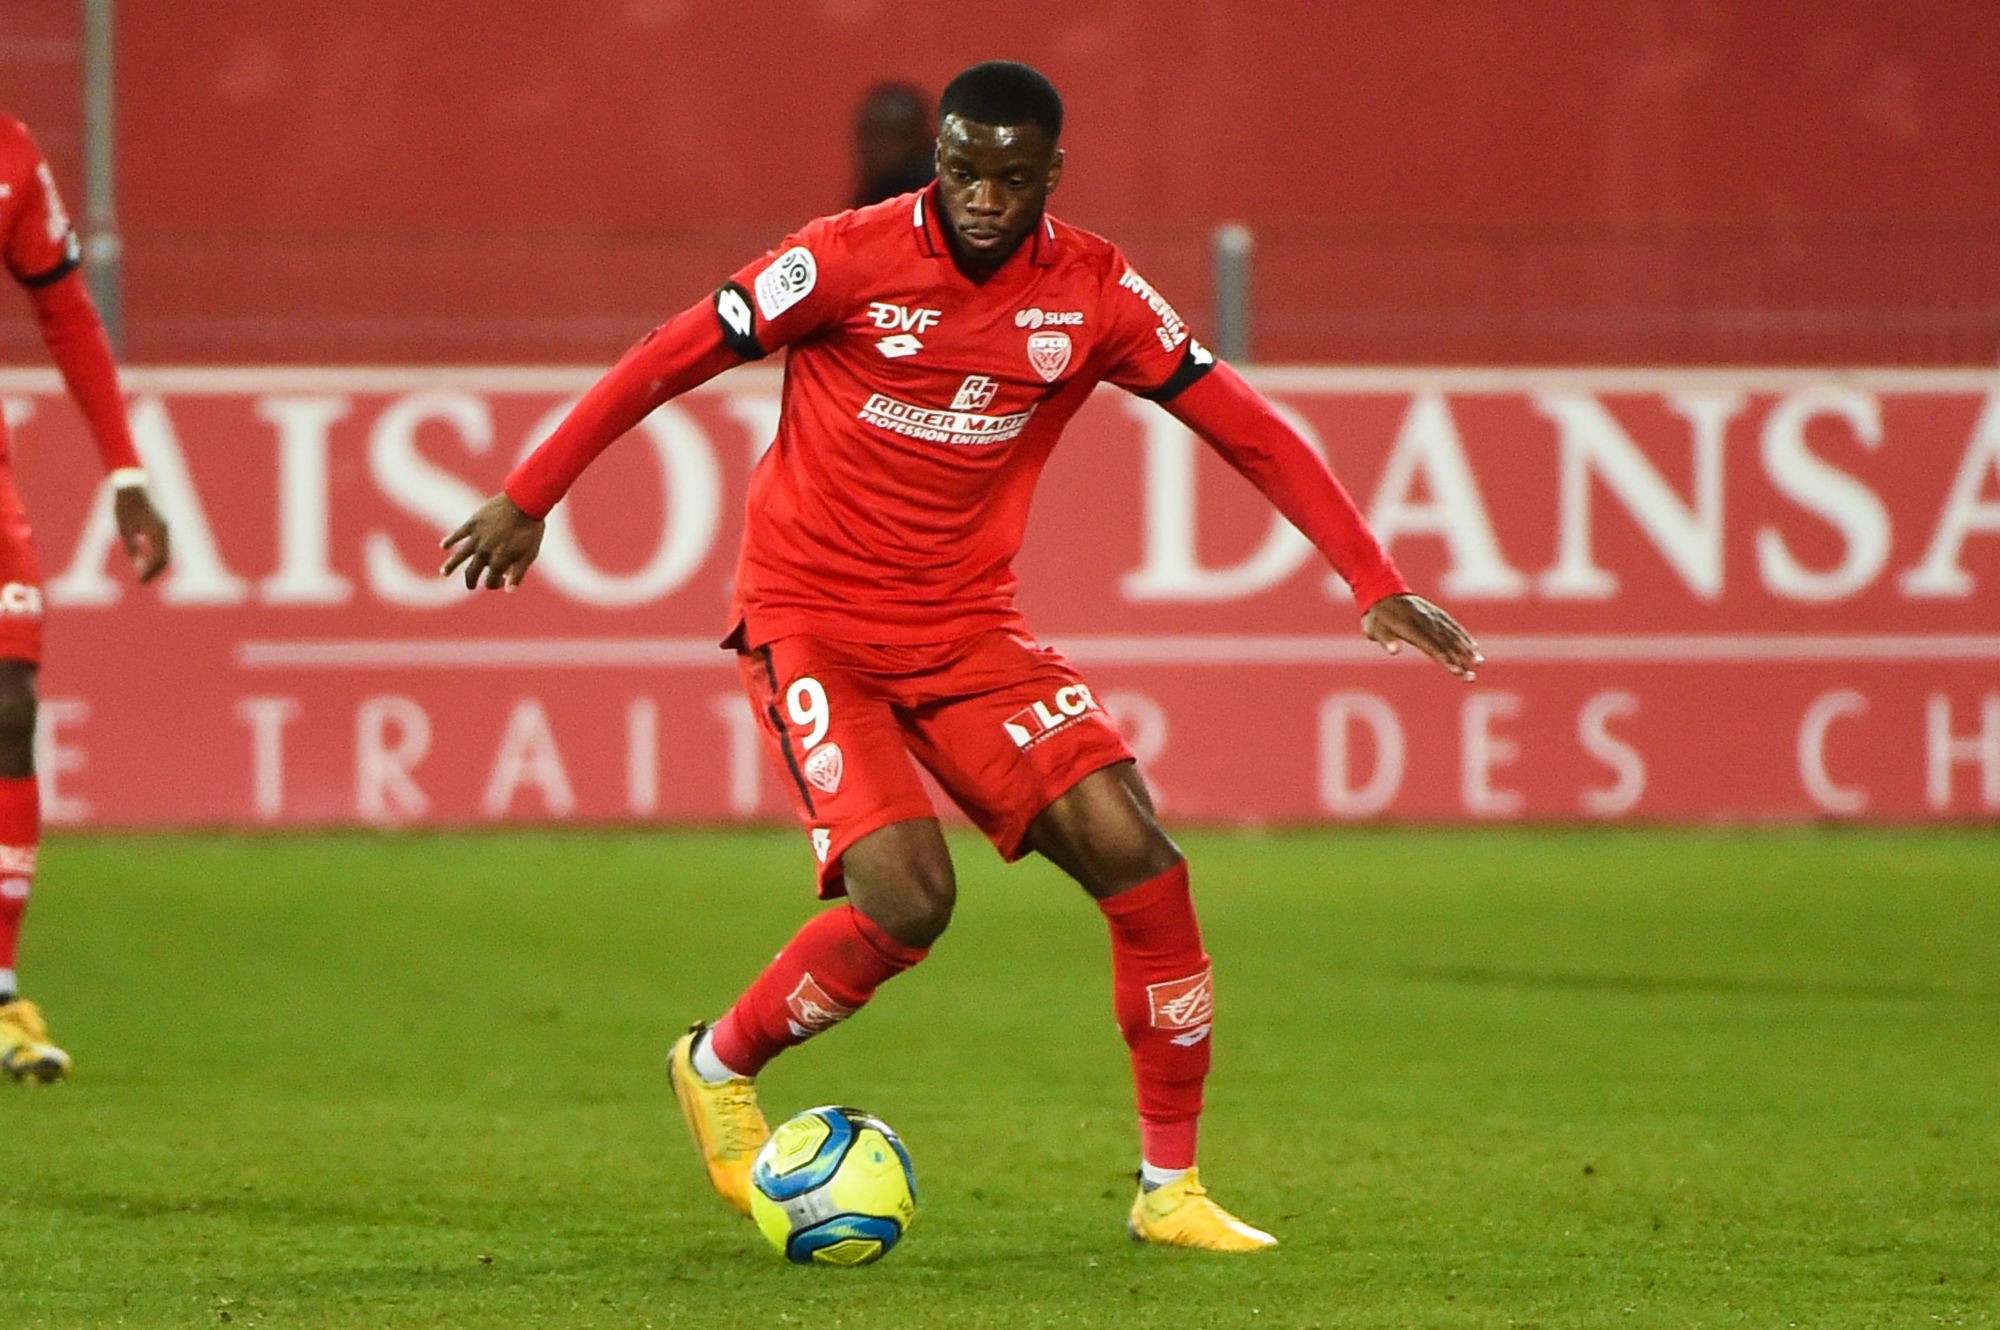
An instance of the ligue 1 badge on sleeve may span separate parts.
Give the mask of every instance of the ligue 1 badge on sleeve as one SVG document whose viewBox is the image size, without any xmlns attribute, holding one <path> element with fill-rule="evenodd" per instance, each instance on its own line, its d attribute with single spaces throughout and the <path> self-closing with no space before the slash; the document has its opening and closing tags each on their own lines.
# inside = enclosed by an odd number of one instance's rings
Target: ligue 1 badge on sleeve
<svg viewBox="0 0 2000 1330">
<path fill-rule="evenodd" d="M 1060 331 L 1040 331 L 1030 335 L 1027 341 L 1027 353 L 1030 364 L 1045 382 L 1054 382 L 1069 365 L 1072 355 L 1072 343 L 1068 334 Z"/>
</svg>

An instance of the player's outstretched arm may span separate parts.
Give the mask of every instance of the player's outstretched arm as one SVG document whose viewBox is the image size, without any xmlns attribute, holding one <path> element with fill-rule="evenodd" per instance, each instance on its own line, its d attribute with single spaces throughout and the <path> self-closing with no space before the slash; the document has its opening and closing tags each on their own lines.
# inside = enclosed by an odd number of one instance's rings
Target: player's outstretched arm
<svg viewBox="0 0 2000 1330">
<path fill-rule="evenodd" d="M 467 590 L 477 590 L 483 578 L 486 589 L 514 590 L 538 556 L 545 528 L 544 521 L 523 511 L 504 491 L 491 497 L 468 519 L 440 542 L 448 553 L 439 575 L 447 578 L 462 568 Z"/>
<path fill-rule="evenodd" d="M 1469 682 L 1476 678 L 1474 668 L 1485 661 L 1474 638 L 1444 609 L 1412 593 L 1396 593 L 1377 602 L 1362 616 L 1363 633 L 1393 655 L 1399 653 L 1404 642 L 1417 647 L 1452 673 Z"/>
<path fill-rule="evenodd" d="M 1195 431 L 1253 483 L 1311 540 L 1351 587 L 1364 612 L 1362 632 L 1395 655 L 1407 641 L 1454 674 L 1469 681 L 1482 658 L 1474 640 L 1446 611 L 1411 592 L 1346 490 L 1320 457 L 1263 398 L 1227 364 L 1217 361 L 1212 370 L 1165 404 L 1168 410 Z"/>
<path fill-rule="evenodd" d="M 166 569 L 170 552 L 167 524 L 151 503 L 129 429 L 114 357 L 105 330 L 80 273 L 73 271 L 56 280 L 31 288 L 30 297 L 42 338 L 90 428 L 104 466 L 115 483 L 114 513 L 121 543 L 140 583 L 150 582 Z"/>
</svg>

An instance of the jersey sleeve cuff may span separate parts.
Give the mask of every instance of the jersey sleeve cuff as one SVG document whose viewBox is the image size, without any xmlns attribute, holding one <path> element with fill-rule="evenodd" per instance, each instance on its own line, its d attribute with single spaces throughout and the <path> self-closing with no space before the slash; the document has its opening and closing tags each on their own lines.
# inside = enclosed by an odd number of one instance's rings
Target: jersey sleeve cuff
<svg viewBox="0 0 2000 1330">
<path fill-rule="evenodd" d="M 1351 590 L 1360 611 L 1364 614 L 1377 603 L 1394 595 L 1411 594 L 1411 588 L 1394 564 L 1386 563 L 1381 569 L 1366 575 L 1352 585 Z"/>
</svg>

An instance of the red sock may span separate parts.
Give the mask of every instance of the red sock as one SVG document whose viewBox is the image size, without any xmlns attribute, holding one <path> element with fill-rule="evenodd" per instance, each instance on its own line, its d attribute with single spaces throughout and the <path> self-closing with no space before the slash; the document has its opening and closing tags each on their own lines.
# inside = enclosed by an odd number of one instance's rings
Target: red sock
<svg viewBox="0 0 2000 1330">
<path fill-rule="evenodd" d="M 1098 904 L 1110 925 L 1115 1010 L 1130 1052 L 1136 1086 L 1144 1162 L 1162 1169 L 1193 1167 L 1204 1084 L 1211 1060 L 1212 991 L 1210 961 L 1203 947 L 1190 893 L 1187 867 L 1184 862 L 1157 877 Z"/>
<path fill-rule="evenodd" d="M 39 788 L 35 777 L 0 778 L 0 970 L 13 970 L 21 922 L 31 892 L 40 832 Z"/>
<path fill-rule="evenodd" d="M 828 909 L 807 922 L 713 1029 L 711 1048 L 729 1069 L 745 1076 L 755 1076 L 776 1055 L 847 1018 L 864 1006 L 881 983 L 921 961 L 928 952 L 900 944 L 849 904 Z"/>
</svg>

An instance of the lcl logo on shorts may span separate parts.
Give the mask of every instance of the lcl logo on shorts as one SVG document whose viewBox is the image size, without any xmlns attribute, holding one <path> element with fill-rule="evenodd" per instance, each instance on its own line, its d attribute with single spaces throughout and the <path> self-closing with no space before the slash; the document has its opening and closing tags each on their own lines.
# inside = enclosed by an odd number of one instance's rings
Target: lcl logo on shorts
<svg viewBox="0 0 2000 1330">
<path fill-rule="evenodd" d="M 1057 689 L 1051 701 L 1039 701 L 1007 718 L 1002 725 L 1019 748 L 1029 748 L 1075 722 L 1097 705 L 1086 685 L 1076 684 Z"/>
<path fill-rule="evenodd" d="M 43 612 L 43 594 L 40 588 L 32 585 L 15 582 L 10 582 L 0 587 L 0 615 L 15 615 L 27 617 L 40 617 Z"/>
</svg>

